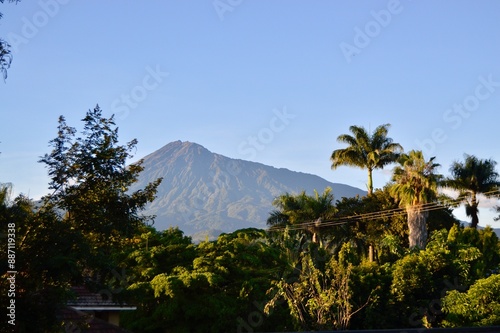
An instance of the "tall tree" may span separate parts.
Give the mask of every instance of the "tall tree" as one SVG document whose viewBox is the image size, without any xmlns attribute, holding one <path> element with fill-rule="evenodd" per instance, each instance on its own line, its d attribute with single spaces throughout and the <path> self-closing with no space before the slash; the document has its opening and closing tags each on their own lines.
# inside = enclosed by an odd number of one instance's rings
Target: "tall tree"
<svg viewBox="0 0 500 333">
<path fill-rule="evenodd" d="M 394 169 L 393 178 L 394 184 L 390 187 L 390 192 L 399 203 L 406 208 L 409 231 L 409 244 L 410 248 L 418 247 L 422 249 L 425 248 L 427 237 L 427 222 L 428 214 L 423 205 L 437 200 L 437 187 L 443 176 L 436 173 L 436 169 L 440 165 L 434 162 L 434 156 L 429 161 L 425 161 L 422 151 L 411 150 L 408 154 L 403 154 L 398 161 L 401 164 Z"/>
<path fill-rule="evenodd" d="M 368 170 L 368 182 L 367 186 L 369 196 L 373 191 L 372 171 L 376 169 L 381 169 L 385 166 L 396 161 L 403 151 L 402 145 L 394 143 L 392 139 L 387 136 L 390 124 L 379 125 L 370 135 L 365 128 L 357 126 L 350 126 L 350 130 L 352 134 L 343 134 L 337 137 L 337 142 L 349 144 L 346 148 L 334 150 L 331 156 L 332 169 L 345 165 L 352 166 Z"/>
<path fill-rule="evenodd" d="M 52 205 L 66 212 L 66 220 L 77 230 L 81 232 L 89 243 L 91 251 L 89 266 L 104 268 L 109 261 L 111 248 L 120 246 L 124 238 L 133 236 L 150 217 L 139 214 L 146 204 L 154 199 L 157 187 L 162 179 L 152 182 L 143 189 L 129 193 L 129 187 L 137 180 L 139 173 L 143 170 L 142 161 L 129 165 L 125 164 L 132 157 L 131 152 L 138 143 L 135 139 L 122 146 L 118 142 L 118 129 L 115 124 L 113 116 L 109 118 L 103 117 L 101 109 L 97 106 L 88 112 L 83 120 L 84 126 L 81 137 L 75 138 L 76 130 L 66 124 L 64 117 L 59 117 L 58 136 L 49 143 L 53 150 L 41 158 L 40 162 L 46 164 L 50 178 L 49 188 L 53 190 L 53 194 L 45 198 L 47 204 Z M 94 271 L 94 273 L 103 276 L 102 272 Z"/>
<path fill-rule="evenodd" d="M 464 154 L 464 162 L 456 161 L 451 165 L 450 170 L 451 176 L 445 180 L 444 184 L 448 187 L 459 191 L 458 199 L 465 204 L 466 212 L 467 216 L 471 217 L 471 227 L 476 229 L 479 222 L 478 213 L 479 213 L 478 204 L 479 206 L 478 194 L 482 194 L 488 197 L 499 195 L 495 190 L 500 184 L 498 172 L 495 171 L 496 162 L 491 159 L 478 159 L 476 156 Z"/>
</svg>

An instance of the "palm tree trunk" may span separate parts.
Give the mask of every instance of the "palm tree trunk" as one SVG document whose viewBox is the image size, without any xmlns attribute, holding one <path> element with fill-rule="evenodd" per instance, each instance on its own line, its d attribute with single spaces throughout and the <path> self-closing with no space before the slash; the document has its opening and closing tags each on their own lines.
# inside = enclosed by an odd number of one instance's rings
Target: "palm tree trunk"
<svg viewBox="0 0 500 333">
<path fill-rule="evenodd" d="M 476 206 L 471 215 L 472 219 L 471 220 L 471 228 L 477 229 L 478 224 L 479 220 L 478 217 L 477 208 Z"/>
<path fill-rule="evenodd" d="M 312 243 L 318 244 L 319 243 L 318 236 L 316 231 L 311 232 L 313 233 L 312 238 Z"/>
<path fill-rule="evenodd" d="M 368 195 L 371 195 L 373 192 L 373 186 L 372 173 L 372 169 L 370 168 L 368 168 L 368 181 L 367 185 Z"/>
<path fill-rule="evenodd" d="M 471 224 L 471 228 L 477 229 L 478 223 L 479 222 L 478 215 L 478 206 L 477 197 L 475 192 L 473 192 L 472 195 L 470 208 Z"/>
<path fill-rule="evenodd" d="M 318 218 L 310 229 L 312 234 L 312 242 L 321 246 L 319 247 L 323 247 L 320 234 L 320 226 L 322 219 L 320 218 Z"/>
<path fill-rule="evenodd" d="M 428 212 L 424 211 L 423 210 L 421 205 L 415 205 L 406 207 L 408 220 L 409 234 L 409 247 L 413 248 L 417 247 L 424 250 L 426 244 L 427 238 L 427 228 L 426 223 L 428 215 Z"/>
</svg>

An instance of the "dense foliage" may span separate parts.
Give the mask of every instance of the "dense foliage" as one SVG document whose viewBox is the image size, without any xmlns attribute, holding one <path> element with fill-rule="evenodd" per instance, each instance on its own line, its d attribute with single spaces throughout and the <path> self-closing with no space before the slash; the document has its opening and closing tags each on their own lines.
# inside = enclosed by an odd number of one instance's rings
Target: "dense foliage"
<svg viewBox="0 0 500 333">
<path fill-rule="evenodd" d="M 159 231 L 147 223 L 151 218 L 140 214 L 145 205 L 153 200 L 161 178 L 136 192 L 128 191 L 142 170 L 141 162 L 126 166 L 137 141 L 120 146 L 114 118 L 105 118 L 97 106 L 85 115 L 81 136 L 60 117 L 57 138 L 50 141 L 51 152 L 40 158 L 49 170 L 51 194 L 36 203 L 23 196 L 10 199 L 10 184 L 3 184 L 0 193 L 0 222 L 4 228 L 15 225 L 16 241 L 17 328 L 22 332 L 64 332 L 64 325 L 56 315 L 70 297 L 69 287 L 83 284 L 94 290 L 107 286 L 116 300 L 136 305 L 138 310 L 123 314 L 121 320 L 123 326 L 134 332 L 236 332 L 435 327 L 500 325 L 500 250 L 498 237 L 490 227 L 482 229 L 461 226 L 451 213 L 456 204 L 466 199 L 466 185 L 462 186 L 463 174 L 474 180 L 474 168 L 466 169 L 470 163 L 454 165 L 453 170 L 464 169 L 468 172 L 455 173 L 443 183 L 433 158 L 425 159 L 421 151 L 405 153 L 386 136 L 388 125 L 380 126 L 371 137 L 363 128 L 352 127 L 355 137 L 345 141 L 353 152 L 360 143 L 366 151 L 368 142 L 385 147 L 385 158 L 375 149 L 366 156 L 372 164 L 352 163 L 370 169 L 381 168 L 391 162 L 398 163 L 393 173 L 393 181 L 383 188 L 371 190 L 367 197 L 335 198 L 329 189 L 309 195 L 284 193 L 274 201 L 275 209 L 269 214 L 268 230 L 242 229 L 196 244 L 177 227 Z M 481 168 L 482 175 L 488 179 L 488 196 L 498 196 L 498 175 L 493 168 Z M 463 190 L 456 201 L 439 195 L 438 191 L 443 185 Z M 2 253 L 2 289 L 8 289 L 8 258 Z M 348 157 L 339 150 L 332 155 L 335 164 L 349 164 Z M 480 164 L 495 165 L 494 161 L 475 159 Z M 7 302 L 6 295 L 2 293 L 0 301 Z M 117 280 L 115 272 L 122 272 Z"/>
</svg>

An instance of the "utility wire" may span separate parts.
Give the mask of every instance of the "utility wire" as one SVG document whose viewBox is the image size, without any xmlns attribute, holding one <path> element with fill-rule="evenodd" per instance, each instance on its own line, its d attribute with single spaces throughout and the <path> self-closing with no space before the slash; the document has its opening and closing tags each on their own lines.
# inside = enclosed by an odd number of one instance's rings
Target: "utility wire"
<svg viewBox="0 0 500 333">
<path fill-rule="evenodd" d="M 372 220 L 397 216 L 406 214 L 406 208 L 393 208 L 395 209 L 390 209 L 354 215 L 342 217 L 339 217 L 323 221 L 313 220 L 315 221 L 309 221 L 294 225 L 290 225 L 285 227 L 272 227 L 273 232 L 287 229 L 290 230 L 297 230 L 306 229 L 310 227 L 318 227 L 316 228 L 341 225 L 364 220 Z M 443 201 L 442 203 L 436 202 L 427 203 L 416 206 L 416 207 L 420 207 L 422 212 L 426 212 L 444 209 L 454 205 L 458 205 L 464 201 L 460 198 Z M 480 194 L 490 197 L 496 197 L 500 198 L 500 188 Z"/>
</svg>

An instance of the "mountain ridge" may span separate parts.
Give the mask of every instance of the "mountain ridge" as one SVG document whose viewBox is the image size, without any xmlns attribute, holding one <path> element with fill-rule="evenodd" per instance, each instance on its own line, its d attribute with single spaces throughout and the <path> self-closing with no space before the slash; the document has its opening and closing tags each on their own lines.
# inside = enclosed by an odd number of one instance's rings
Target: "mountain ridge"
<svg viewBox="0 0 500 333">
<path fill-rule="evenodd" d="M 145 208 L 144 214 L 155 215 L 155 227 L 160 230 L 177 225 L 186 235 L 206 234 L 216 234 L 249 227 L 265 228 L 267 218 L 273 209 L 272 202 L 274 198 L 283 193 L 299 193 L 303 190 L 312 195 L 315 188 L 320 194 L 327 187 L 331 187 L 335 200 L 345 196 L 365 195 L 366 191 L 344 184 L 332 183 L 316 175 L 271 166 L 256 162 L 230 158 L 210 151 L 201 145 L 193 142 L 179 140 L 167 144 L 142 159 L 144 170 L 140 175 L 138 181 L 130 190 L 137 190 L 143 188 L 150 182 L 162 176 L 163 181 L 158 188 L 157 198 Z"/>
</svg>

